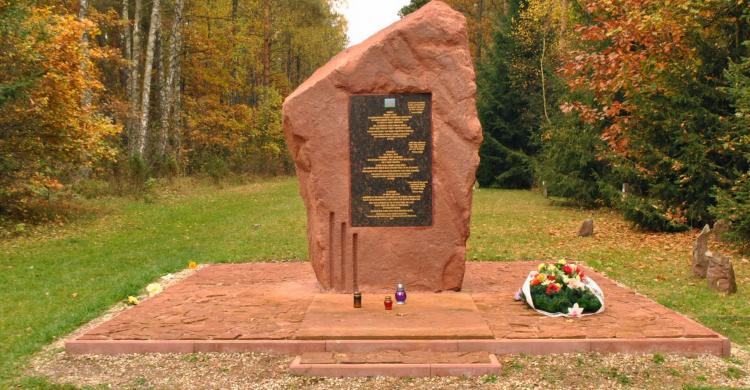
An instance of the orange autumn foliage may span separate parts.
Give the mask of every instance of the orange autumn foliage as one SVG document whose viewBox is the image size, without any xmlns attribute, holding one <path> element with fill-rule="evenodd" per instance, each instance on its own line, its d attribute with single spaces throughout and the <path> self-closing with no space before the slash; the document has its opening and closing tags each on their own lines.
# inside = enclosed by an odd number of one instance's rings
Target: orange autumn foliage
<svg viewBox="0 0 750 390">
<path fill-rule="evenodd" d="M 17 94 L 0 102 L 0 213 L 33 218 L 34 209 L 50 201 L 63 187 L 63 180 L 94 168 L 98 161 L 114 158 L 115 150 L 107 140 L 121 130 L 109 120 L 96 114 L 96 103 L 85 105 L 81 103 L 85 92 L 96 96 L 103 88 L 97 80 L 95 68 L 91 59 L 99 54 L 95 48 L 90 49 L 88 57 L 82 48 L 81 37 L 87 28 L 92 37 L 96 33 L 94 24 L 79 21 L 72 14 L 55 14 L 51 8 L 31 7 L 18 26 L 20 32 L 12 35 L 6 44 L 13 49 L 13 55 L 0 56 L 0 83 L 7 85 L 26 79 L 26 84 Z"/>
<path fill-rule="evenodd" d="M 580 5 L 591 18 L 591 23 L 576 26 L 575 31 L 582 44 L 577 48 L 573 48 L 562 57 L 564 61 L 560 72 L 572 90 L 586 90 L 593 93 L 594 105 L 576 101 L 564 103 L 561 108 L 564 112 L 577 111 L 586 122 L 604 121 L 608 124 L 602 135 L 616 153 L 626 156 L 629 144 L 627 129 L 633 113 L 637 108 L 631 100 L 638 94 L 660 92 L 662 81 L 671 75 L 689 73 L 694 70 L 695 52 L 685 41 L 686 34 L 697 27 L 700 18 L 705 16 L 692 0 L 583 0 Z"/>
</svg>

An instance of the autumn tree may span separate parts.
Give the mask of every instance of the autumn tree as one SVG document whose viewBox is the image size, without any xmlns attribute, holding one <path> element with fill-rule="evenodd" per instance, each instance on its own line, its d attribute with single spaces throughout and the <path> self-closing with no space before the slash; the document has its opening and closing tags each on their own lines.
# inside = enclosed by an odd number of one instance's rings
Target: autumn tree
<svg viewBox="0 0 750 390">
<path fill-rule="evenodd" d="M 613 188 L 627 182 L 629 192 L 625 197 L 615 196 L 608 200 L 621 207 L 627 218 L 645 228 L 661 230 L 673 230 L 712 221 L 708 209 L 713 202 L 712 189 L 726 186 L 732 175 L 733 152 L 725 147 L 723 142 L 729 131 L 725 120 L 733 112 L 723 88 L 725 84 L 722 75 L 726 61 L 739 53 L 736 37 L 748 34 L 739 17 L 742 1 L 696 1 L 690 0 L 597 2 L 581 1 L 584 22 L 576 27 L 578 41 L 563 57 L 561 75 L 578 97 L 572 96 L 562 107 L 564 111 L 581 118 L 591 128 L 601 127 L 601 137 L 610 148 L 599 151 L 595 158 L 606 163 L 615 174 L 608 181 Z"/>
<path fill-rule="evenodd" d="M 93 48 L 87 48 L 81 44 L 83 35 L 95 36 L 97 32 L 93 24 L 73 13 L 58 13 L 54 7 L 26 6 L 22 3 L 5 4 L 0 7 L 0 30 L 3 53 L 0 57 L 0 214 L 24 218 L 39 219 L 51 218 L 50 207 L 55 201 L 56 195 L 72 177 L 88 174 L 101 160 L 114 158 L 115 151 L 107 141 L 119 132 L 119 127 L 99 113 L 95 95 L 102 90 L 92 59 L 103 54 Z"/>
<path fill-rule="evenodd" d="M 345 46 L 345 23 L 342 17 L 334 12 L 330 2 L 321 0 L 287 1 L 226 1 L 191 3 L 188 9 L 190 24 L 186 31 L 186 54 L 184 64 L 184 86 L 183 95 L 186 115 L 184 140 L 186 164 L 190 171 L 210 171 L 219 172 L 240 171 L 285 172 L 289 169 L 280 126 L 280 110 L 267 111 L 269 107 L 279 108 L 282 98 Z"/>
</svg>

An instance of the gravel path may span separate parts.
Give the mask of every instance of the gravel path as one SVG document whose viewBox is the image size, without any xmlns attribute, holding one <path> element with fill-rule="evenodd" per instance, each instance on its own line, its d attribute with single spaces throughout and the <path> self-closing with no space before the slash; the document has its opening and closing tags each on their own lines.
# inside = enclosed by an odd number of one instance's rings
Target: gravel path
<svg viewBox="0 0 750 390">
<path fill-rule="evenodd" d="M 683 385 L 750 387 L 750 354 L 737 348 L 731 358 L 724 359 L 713 356 L 686 357 L 674 355 L 573 354 L 549 356 L 500 356 L 503 368 L 502 375 L 471 378 L 450 377 L 446 378 L 313 378 L 290 375 L 286 370 L 293 357 L 254 353 L 232 354 L 161 354 L 102 356 L 86 355 L 78 356 L 68 355 L 58 348 L 40 353 L 32 362 L 27 375 L 47 377 L 50 382 L 87 386 L 103 385 L 115 389 L 288 389 L 300 388 L 323 389 L 398 389 L 402 388 L 425 389 L 443 388 L 452 389 L 478 388 L 499 389 L 547 389 L 551 387 L 592 389 L 645 388 L 683 388 Z"/>
</svg>

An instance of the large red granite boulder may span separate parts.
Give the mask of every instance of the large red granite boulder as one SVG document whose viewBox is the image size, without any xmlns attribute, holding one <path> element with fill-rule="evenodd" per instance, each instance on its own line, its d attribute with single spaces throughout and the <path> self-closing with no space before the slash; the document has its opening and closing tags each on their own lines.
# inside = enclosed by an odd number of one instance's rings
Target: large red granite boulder
<svg viewBox="0 0 750 390">
<path fill-rule="evenodd" d="M 301 185 L 301 193 L 307 209 L 309 257 L 322 288 L 339 291 L 392 289 L 398 283 L 403 283 L 411 290 L 460 290 L 464 276 L 466 243 L 468 237 L 473 187 L 482 135 L 475 104 L 475 75 L 469 50 L 465 17 L 440 1 L 432 1 L 424 7 L 372 36 L 367 40 L 342 52 L 318 70 L 284 101 L 283 118 L 285 136 Z M 350 167 L 350 98 L 361 95 L 401 95 L 431 96 L 431 124 L 431 144 L 424 150 L 431 150 L 431 177 L 426 184 L 431 191 L 431 218 L 425 226 L 395 227 L 352 225 L 351 206 L 352 181 Z M 379 158 L 401 157 L 395 152 L 389 151 Z M 409 109 L 421 114 L 422 106 L 410 104 Z"/>
</svg>

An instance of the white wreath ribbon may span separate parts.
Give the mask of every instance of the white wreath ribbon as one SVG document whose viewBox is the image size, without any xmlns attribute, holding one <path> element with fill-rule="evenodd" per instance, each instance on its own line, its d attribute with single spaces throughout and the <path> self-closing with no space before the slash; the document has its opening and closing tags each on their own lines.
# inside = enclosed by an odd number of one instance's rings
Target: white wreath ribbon
<svg viewBox="0 0 750 390">
<path fill-rule="evenodd" d="M 530 283 L 538 274 L 536 271 L 531 271 L 523 284 L 522 289 L 527 304 L 535 311 L 549 317 L 572 317 L 566 313 L 552 313 L 541 310 L 535 308 L 530 289 Z M 582 283 L 597 297 L 601 304 L 600 309 L 594 313 L 590 313 L 582 314 L 582 316 L 586 316 L 596 314 L 603 312 L 605 307 L 604 300 L 604 293 L 595 281 L 586 276 L 582 279 Z"/>
</svg>

